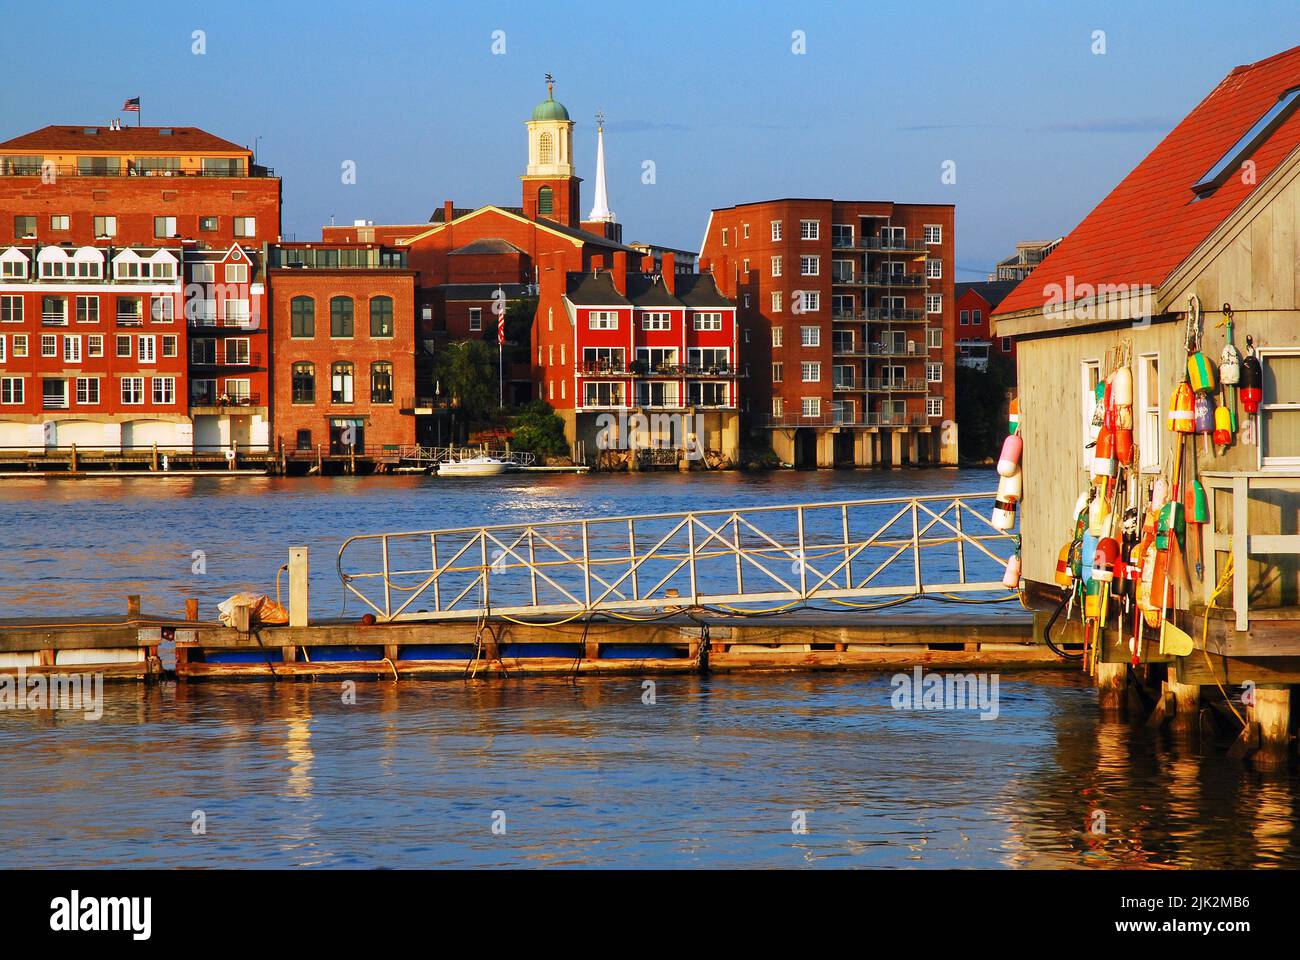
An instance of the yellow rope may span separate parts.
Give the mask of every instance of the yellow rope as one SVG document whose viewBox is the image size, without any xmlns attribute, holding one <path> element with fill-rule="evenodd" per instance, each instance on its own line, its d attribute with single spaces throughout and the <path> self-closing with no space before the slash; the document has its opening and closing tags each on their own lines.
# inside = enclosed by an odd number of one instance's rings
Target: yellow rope
<svg viewBox="0 0 1300 960">
<path fill-rule="evenodd" d="M 1219 681 L 1208 653 L 1208 626 L 1211 612 L 1215 605 L 1217 600 L 1225 591 L 1231 583 L 1233 571 L 1233 555 L 1231 551 L 1231 541 L 1229 540 L 1227 557 L 1223 572 L 1206 606 L 1203 619 L 1202 652 L 1211 675 L 1229 707 L 1240 722 L 1245 726 L 1247 722 L 1236 709 L 1229 698 L 1223 684 Z"/>
</svg>

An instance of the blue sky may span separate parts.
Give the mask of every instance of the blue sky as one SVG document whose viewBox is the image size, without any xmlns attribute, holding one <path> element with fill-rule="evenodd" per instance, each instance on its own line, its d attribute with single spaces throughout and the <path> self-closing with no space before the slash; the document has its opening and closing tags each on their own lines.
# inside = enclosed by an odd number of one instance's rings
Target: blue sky
<svg viewBox="0 0 1300 960">
<path fill-rule="evenodd" d="M 517 203 L 525 156 L 524 121 L 545 92 L 543 74 L 556 74 L 556 94 L 577 121 L 574 150 L 584 182 L 584 214 L 591 204 L 596 110 L 605 111 L 610 198 L 627 238 L 697 249 L 710 207 L 789 195 L 956 203 L 958 279 L 978 279 L 1020 239 L 1050 238 L 1069 231 L 1232 66 L 1272 55 L 1294 42 L 1295 3 L 862 2 L 538 3 L 250 3 L 228 0 L 219 4 L 73 4 L 57 18 L 37 4 L 16 5 L 5 14 L 0 140 L 51 123 L 100 123 L 114 118 L 126 96 L 142 96 L 145 124 L 194 125 L 251 147 L 284 178 L 285 235 L 312 240 L 329 221 L 420 222 L 446 198 L 462 206 Z M 341 164 L 356 161 L 357 183 L 342 184 Z M 941 183 L 942 165 L 956 162 L 956 185 Z M 205 32 L 206 54 L 192 53 L 194 30 Z M 505 31 L 505 54 L 493 54 L 493 31 Z M 654 161 L 655 183 L 641 182 L 646 160 Z M 807 52 L 794 53 L 794 31 L 803 31 Z M 1097 30 L 1105 32 L 1105 54 L 1092 52 Z"/>
</svg>

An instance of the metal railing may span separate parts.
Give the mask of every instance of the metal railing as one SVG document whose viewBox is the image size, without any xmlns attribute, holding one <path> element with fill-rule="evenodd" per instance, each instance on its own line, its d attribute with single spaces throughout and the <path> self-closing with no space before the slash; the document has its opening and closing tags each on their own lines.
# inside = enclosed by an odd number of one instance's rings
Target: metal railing
<svg viewBox="0 0 1300 960">
<path fill-rule="evenodd" d="M 867 389 L 873 392 L 926 392 L 928 388 L 925 378 L 908 378 L 902 379 L 880 378 L 868 378 Z"/>
<path fill-rule="evenodd" d="M 846 238 L 832 238 L 832 247 L 836 250 L 858 250 L 880 251 L 921 252 L 927 248 L 926 242 L 922 239 L 907 238 L 903 239 L 885 238 L 877 236 L 868 236 L 850 239 Z"/>
<path fill-rule="evenodd" d="M 850 415 L 833 413 L 805 416 L 796 413 L 758 417 L 758 424 L 771 428 L 866 427 L 922 427 L 929 424 L 929 417 L 923 413 L 895 413 L 867 412 L 855 417 Z"/>
<path fill-rule="evenodd" d="M 921 309 L 895 309 L 873 308 L 868 311 L 867 319 L 874 322 L 922 322 L 926 320 L 926 315 Z"/>
<path fill-rule="evenodd" d="M 401 460 L 433 465 L 456 460 L 464 457 L 487 456 L 520 466 L 532 466 L 537 462 L 534 453 L 525 451 L 498 449 L 476 446 L 442 446 L 402 445 L 400 449 Z"/>
<path fill-rule="evenodd" d="M 863 282 L 867 285 L 875 286 L 920 287 L 926 285 L 927 279 L 923 273 L 897 273 L 885 271 L 864 274 L 861 280 L 855 282 Z"/>
<path fill-rule="evenodd" d="M 674 611 L 698 606 L 737 610 L 734 604 L 795 605 L 821 601 L 854 606 L 849 600 L 982 593 L 1007 594 L 1000 581 L 1006 560 L 1014 548 L 1014 534 L 992 527 L 994 493 L 729 509 L 361 535 L 347 539 L 338 552 L 337 569 L 344 587 L 382 621 L 475 620 L 489 616 L 574 617 L 605 611 Z"/>
</svg>

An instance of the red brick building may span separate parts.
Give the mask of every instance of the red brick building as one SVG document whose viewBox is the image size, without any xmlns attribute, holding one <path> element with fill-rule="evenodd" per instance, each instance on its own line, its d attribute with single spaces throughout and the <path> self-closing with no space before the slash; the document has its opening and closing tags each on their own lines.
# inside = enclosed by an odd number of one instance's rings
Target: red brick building
<svg viewBox="0 0 1300 960">
<path fill-rule="evenodd" d="M 268 250 L 271 309 L 271 349 L 275 359 L 271 380 L 272 445 L 298 455 L 346 456 L 355 449 L 357 456 L 415 442 L 416 373 L 415 272 L 406 268 L 402 254 L 373 244 L 280 244 Z"/>
<path fill-rule="evenodd" d="M 741 329 L 741 363 L 750 369 L 744 410 L 750 429 L 766 435 L 780 460 L 798 465 L 956 463 L 957 455 L 954 392 L 953 205 L 782 198 L 713 210 L 701 250 L 701 270 L 712 270 L 724 295 L 737 299 Z"/>
<path fill-rule="evenodd" d="M 573 272 L 543 261 L 538 311 L 532 330 L 538 393 L 564 419 L 568 440 L 585 444 L 589 454 L 595 454 L 610 414 L 618 415 L 626 437 L 628 417 L 639 414 L 646 418 L 638 444 L 679 450 L 692 439 L 704 450 L 715 451 L 734 463 L 739 459 L 739 347 L 735 303 L 722 296 L 710 274 L 677 274 L 671 252 L 663 254 L 662 273 L 655 273 L 653 257 L 647 256 L 631 271 L 627 254 L 617 250 L 608 270 L 598 258 L 589 271 Z"/>
<path fill-rule="evenodd" d="M 1009 361 L 1014 369 L 1015 345 L 1013 338 L 1005 337 L 994 340 L 990 318 L 994 309 L 1018 284 L 1018 280 L 958 283 L 955 290 L 957 319 L 956 338 L 956 364 L 986 371 L 990 357 L 1001 357 Z"/>
<path fill-rule="evenodd" d="M 0 408 L 0 446 L 131 448 L 157 445 L 173 451 L 266 445 L 268 347 L 260 250 L 280 233 L 280 181 L 245 148 L 191 127 L 128 127 L 115 123 L 105 126 L 52 126 L 0 143 L 0 296 L 4 297 L 0 375 L 6 385 Z"/>
</svg>

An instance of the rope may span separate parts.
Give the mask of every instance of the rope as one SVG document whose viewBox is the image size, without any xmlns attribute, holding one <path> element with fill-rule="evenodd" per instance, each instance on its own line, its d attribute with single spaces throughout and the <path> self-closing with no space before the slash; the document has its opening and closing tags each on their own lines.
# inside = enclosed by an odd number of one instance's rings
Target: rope
<svg viewBox="0 0 1300 960">
<path fill-rule="evenodd" d="M 1228 552 L 1223 572 L 1206 606 L 1203 620 L 1202 643 L 1202 652 L 1211 675 L 1229 707 L 1240 722 L 1246 727 L 1247 722 L 1237 710 L 1229 698 L 1224 686 L 1219 680 L 1208 654 L 1208 626 L 1211 612 L 1214 608 L 1218 599 L 1231 584 L 1233 571 L 1233 556 L 1231 550 L 1231 541 L 1229 540 Z"/>
</svg>

